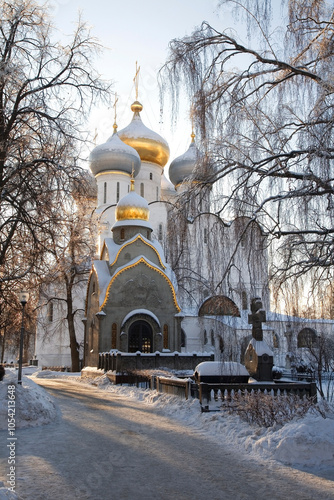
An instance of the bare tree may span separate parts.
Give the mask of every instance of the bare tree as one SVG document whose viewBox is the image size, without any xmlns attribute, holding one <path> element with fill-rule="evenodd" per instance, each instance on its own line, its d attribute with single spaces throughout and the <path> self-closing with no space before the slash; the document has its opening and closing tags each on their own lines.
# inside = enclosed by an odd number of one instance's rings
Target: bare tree
<svg viewBox="0 0 334 500">
<path fill-rule="evenodd" d="M 100 47 L 90 35 L 86 26 L 80 21 L 72 39 L 65 45 L 54 41 L 54 35 L 46 7 L 29 0 L 2 1 L 0 8 L 0 171 L 0 283 L 26 281 L 33 273 L 40 272 L 45 263 L 45 257 L 51 258 L 50 248 L 55 234 L 62 223 L 59 207 L 65 205 L 71 186 L 81 169 L 73 159 L 78 156 L 78 142 L 85 139 L 82 128 L 90 107 L 97 99 L 108 95 L 109 85 L 100 80 L 92 65 L 93 56 Z"/>
<path fill-rule="evenodd" d="M 80 369 L 79 344 L 78 340 L 77 329 L 81 323 L 85 300 L 87 283 L 92 261 L 96 253 L 97 229 L 97 217 L 95 212 L 96 200 L 96 184 L 95 179 L 87 173 L 77 178 L 72 191 L 72 196 L 68 198 L 65 206 L 61 208 L 62 224 L 58 231 L 50 249 L 55 263 L 44 278 L 41 288 L 39 310 L 44 307 L 44 314 L 39 314 L 39 323 L 41 323 L 47 337 L 54 334 L 65 324 L 65 328 L 68 333 L 71 356 L 71 370 L 77 373 Z M 46 311 L 56 304 L 59 306 L 52 312 L 52 322 Z"/>
<path fill-rule="evenodd" d="M 168 91 L 173 99 L 175 113 L 181 89 L 186 88 L 193 106 L 196 123 L 204 147 L 215 165 L 202 182 L 202 187 L 215 182 L 218 195 L 214 212 L 223 218 L 232 211 L 238 215 L 245 215 L 260 223 L 272 245 L 272 263 L 270 276 L 279 297 L 279 290 L 288 279 L 304 277 L 299 289 L 306 285 L 314 291 L 332 280 L 333 270 L 334 241 L 333 102 L 334 83 L 332 78 L 334 26 L 333 2 L 289 0 L 280 2 L 281 12 L 277 10 L 278 4 L 268 0 L 222 0 L 219 5 L 225 9 L 231 7 L 234 15 L 251 35 L 244 42 L 230 30 L 220 30 L 205 23 L 190 36 L 171 42 L 169 58 L 161 71 L 162 96 Z M 282 15 L 281 23 L 277 22 L 278 14 Z"/>
</svg>

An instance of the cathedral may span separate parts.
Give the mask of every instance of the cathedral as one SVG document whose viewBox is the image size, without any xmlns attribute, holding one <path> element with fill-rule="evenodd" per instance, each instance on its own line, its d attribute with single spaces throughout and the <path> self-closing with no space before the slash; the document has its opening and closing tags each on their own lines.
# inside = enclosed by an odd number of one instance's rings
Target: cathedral
<svg viewBox="0 0 334 500">
<path fill-rule="evenodd" d="M 186 353 L 211 353 L 218 359 L 243 362 L 245 351 L 251 337 L 252 328 L 249 322 L 250 301 L 259 296 L 267 313 L 263 329 L 264 338 L 271 350 L 276 365 L 288 368 L 311 335 L 317 336 L 317 328 L 332 333 L 332 322 L 323 320 L 316 321 L 284 316 L 270 312 L 267 243 L 261 227 L 244 214 L 225 220 L 213 211 L 215 187 L 207 182 L 214 167 L 196 144 L 195 135 L 191 133 L 189 149 L 169 163 L 168 180 L 164 170 L 170 159 L 169 146 L 162 136 L 146 127 L 141 118 L 142 104 L 136 99 L 131 108 L 134 118 L 125 128 L 118 130 L 115 122 L 113 134 L 104 144 L 97 145 L 90 154 L 90 169 L 96 181 L 97 190 L 98 238 L 98 258 L 92 262 L 87 288 L 77 300 L 82 302 L 84 311 L 78 337 L 82 345 L 83 366 L 97 366 L 100 352 L 116 351 L 126 353 Z M 70 350 L 64 333 L 46 340 L 42 333 L 51 326 L 46 310 L 41 309 L 42 320 L 37 330 L 35 356 L 41 366 L 70 365 Z"/>
</svg>

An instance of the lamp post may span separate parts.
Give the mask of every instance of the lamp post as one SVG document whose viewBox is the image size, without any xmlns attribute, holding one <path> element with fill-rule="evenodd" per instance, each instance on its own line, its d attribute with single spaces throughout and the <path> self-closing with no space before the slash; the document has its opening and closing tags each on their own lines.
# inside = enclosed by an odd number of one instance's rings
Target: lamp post
<svg viewBox="0 0 334 500">
<path fill-rule="evenodd" d="M 24 330 L 24 316 L 25 306 L 29 298 L 29 293 L 24 291 L 23 291 L 19 293 L 19 299 L 21 303 L 22 307 L 22 319 L 20 337 L 20 343 L 19 358 L 18 379 L 18 384 L 22 385 L 22 364 L 23 352 Z"/>
</svg>

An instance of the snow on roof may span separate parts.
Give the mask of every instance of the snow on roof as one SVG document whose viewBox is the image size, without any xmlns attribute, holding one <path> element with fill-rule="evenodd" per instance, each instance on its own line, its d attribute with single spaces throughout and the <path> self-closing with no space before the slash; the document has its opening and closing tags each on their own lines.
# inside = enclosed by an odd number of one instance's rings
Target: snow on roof
<svg viewBox="0 0 334 500">
<path fill-rule="evenodd" d="M 150 267 L 155 269 L 161 273 L 165 274 L 167 278 L 167 274 L 164 271 L 164 270 L 159 267 L 145 256 L 143 255 L 139 255 L 133 259 L 128 262 L 124 265 L 117 268 L 111 277 L 111 281 L 116 275 L 116 274 L 123 270 L 133 266 L 140 262 L 138 261 L 144 260 Z"/>
<path fill-rule="evenodd" d="M 194 371 L 195 372 L 202 376 L 207 376 L 211 375 L 215 376 L 228 375 L 234 375 L 249 376 L 247 369 L 242 364 L 235 362 L 206 361 L 197 365 Z"/>
<path fill-rule="evenodd" d="M 148 315 L 154 319 L 159 326 L 160 328 L 160 322 L 156 315 L 152 312 L 146 309 L 137 309 L 131 311 L 126 315 L 122 321 L 121 327 L 124 325 L 129 318 L 135 315 L 141 314 L 145 314 Z"/>
<path fill-rule="evenodd" d="M 103 303 L 108 286 L 110 282 L 111 278 L 109 271 L 108 264 L 106 261 L 94 260 L 93 263 L 93 268 L 94 268 L 96 272 L 99 285 L 100 294 L 99 297 L 99 305 L 101 306 Z"/>
<path fill-rule="evenodd" d="M 115 223 L 112 227 L 112 231 L 115 228 L 120 227 L 135 226 L 140 227 L 144 227 L 153 231 L 153 228 L 149 222 L 142 219 L 132 219 L 130 220 L 120 220 L 116 222 Z"/>
<path fill-rule="evenodd" d="M 108 251 L 109 259 L 109 264 L 113 262 L 114 262 L 115 259 L 117 254 L 121 248 L 122 245 L 120 245 L 114 242 L 113 238 L 105 238 L 104 242 Z"/>
<path fill-rule="evenodd" d="M 270 356 L 273 356 L 273 352 L 272 351 L 269 347 L 268 344 L 264 341 L 258 341 L 253 338 L 252 338 L 249 343 L 250 344 L 252 345 L 255 351 L 258 356 L 263 356 L 261 355 L 266 354 Z"/>
<path fill-rule="evenodd" d="M 106 238 L 105 241 L 109 256 L 109 264 L 114 263 L 118 253 L 123 247 L 127 246 L 137 240 L 138 236 L 146 243 L 150 246 L 154 248 L 158 254 L 163 265 L 163 266 L 167 267 L 167 264 L 165 260 L 164 252 L 160 243 L 156 240 L 151 240 L 147 239 L 144 235 L 138 233 L 121 245 L 115 243 L 112 238 Z"/>
<path fill-rule="evenodd" d="M 147 127 L 142 121 L 140 115 L 135 113 L 132 120 L 128 126 L 119 131 L 120 138 L 128 137 L 126 138 L 135 138 L 133 139 L 142 138 L 149 139 L 163 143 L 168 143 L 160 135 Z"/>
</svg>

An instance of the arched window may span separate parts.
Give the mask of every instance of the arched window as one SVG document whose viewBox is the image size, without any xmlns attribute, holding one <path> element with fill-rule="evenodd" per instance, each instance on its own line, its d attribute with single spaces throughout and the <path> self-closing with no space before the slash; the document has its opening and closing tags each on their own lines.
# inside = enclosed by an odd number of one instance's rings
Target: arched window
<svg viewBox="0 0 334 500">
<path fill-rule="evenodd" d="M 223 353 L 225 348 L 224 343 L 224 341 L 222 337 L 220 337 L 219 340 L 219 349 L 221 353 Z"/>
<path fill-rule="evenodd" d="M 54 316 L 54 310 L 53 303 L 51 300 L 48 304 L 48 315 L 47 313 L 48 320 L 49 322 L 53 322 Z"/>
<path fill-rule="evenodd" d="M 107 184 L 108 183 L 104 182 L 103 200 L 103 203 L 106 203 L 107 201 Z"/>
<path fill-rule="evenodd" d="M 116 202 L 117 204 L 120 198 L 120 184 L 121 183 L 117 182 L 116 187 Z"/>
<path fill-rule="evenodd" d="M 125 239 L 125 229 L 123 228 L 121 228 L 120 235 L 120 239 L 123 240 Z"/>
<path fill-rule="evenodd" d="M 208 331 L 204 330 L 204 334 L 203 338 L 204 336 L 203 341 L 203 342 L 205 346 L 208 342 L 208 339 L 207 332 Z"/>
<path fill-rule="evenodd" d="M 210 333 L 211 341 L 211 345 L 214 346 L 215 346 L 215 339 L 214 332 L 212 329 Z"/>
<path fill-rule="evenodd" d="M 143 198 L 144 196 L 144 183 L 141 183 L 140 186 L 140 194 Z"/>
<path fill-rule="evenodd" d="M 117 343 L 117 324 L 115 323 L 113 323 L 112 326 L 111 344 L 111 349 L 116 349 Z"/>
<path fill-rule="evenodd" d="M 163 347 L 164 349 L 168 349 L 169 347 L 169 339 L 168 330 L 168 326 L 166 323 L 163 328 Z"/>
<path fill-rule="evenodd" d="M 278 336 L 274 331 L 273 334 L 273 347 L 275 348 L 279 348 L 279 340 Z"/>
<path fill-rule="evenodd" d="M 237 306 L 232 300 L 225 296 L 214 296 L 206 300 L 201 306 L 199 310 L 199 316 L 225 316 L 223 315 L 240 317 L 240 312 Z"/>
<path fill-rule="evenodd" d="M 298 348 L 302 348 L 304 347 L 306 348 L 314 346 L 316 343 L 317 337 L 316 332 L 314 329 L 308 328 L 304 328 L 298 333 L 297 346 Z"/>
<path fill-rule="evenodd" d="M 186 346 L 186 335 L 183 329 L 181 329 L 181 348 L 185 348 Z"/>
</svg>

